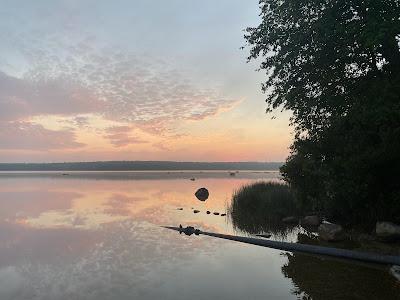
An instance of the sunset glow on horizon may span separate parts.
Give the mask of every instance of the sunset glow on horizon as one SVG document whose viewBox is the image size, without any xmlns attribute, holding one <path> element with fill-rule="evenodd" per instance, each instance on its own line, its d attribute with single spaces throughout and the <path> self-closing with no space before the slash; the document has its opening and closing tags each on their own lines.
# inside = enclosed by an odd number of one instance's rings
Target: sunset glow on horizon
<svg viewBox="0 0 400 300">
<path fill-rule="evenodd" d="M 243 29 L 259 23 L 258 1 L 176 1 L 158 5 L 143 1 L 56 1 L 24 2 L 23 6 L 16 0 L 1 7 L 0 34 L 2 40 L 0 50 L 0 162 L 52 162 L 118 160 L 234 161 L 283 161 L 288 154 L 292 137 L 288 113 L 277 112 L 265 114 L 266 104 L 260 86 L 267 76 L 261 72 L 256 72 L 257 64 L 245 62 L 249 49 L 240 50 L 244 46 Z"/>
</svg>

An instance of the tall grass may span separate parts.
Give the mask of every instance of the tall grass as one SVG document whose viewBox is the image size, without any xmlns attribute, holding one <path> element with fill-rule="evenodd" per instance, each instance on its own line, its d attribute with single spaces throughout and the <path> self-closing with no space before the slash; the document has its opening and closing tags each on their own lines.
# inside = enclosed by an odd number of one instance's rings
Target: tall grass
<svg viewBox="0 0 400 300">
<path fill-rule="evenodd" d="M 290 232 L 292 226 L 282 223 L 282 218 L 289 216 L 297 215 L 298 211 L 294 194 L 288 185 L 283 183 L 267 182 L 259 182 L 244 186 L 234 192 L 231 203 L 228 209 L 234 228 L 238 229 L 247 233 L 254 234 L 266 232 L 276 234 L 284 235 Z"/>
</svg>

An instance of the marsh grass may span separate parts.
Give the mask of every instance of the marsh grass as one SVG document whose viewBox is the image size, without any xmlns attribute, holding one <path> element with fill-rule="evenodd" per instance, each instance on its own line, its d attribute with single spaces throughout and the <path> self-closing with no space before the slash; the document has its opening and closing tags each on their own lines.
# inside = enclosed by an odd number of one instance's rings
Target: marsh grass
<svg viewBox="0 0 400 300">
<path fill-rule="evenodd" d="M 272 182 L 259 182 L 244 186 L 234 192 L 230 206 L 227 208 L 234 228 L 251 234 L 270 233 L 280 236 L 286 236 L 296 226 L 286 224 L 282 222 L 282 218 L 289 216 L 297 215 L 299 212 L 297 208 L 295 196 L 288 184 Z"/>
</svg>

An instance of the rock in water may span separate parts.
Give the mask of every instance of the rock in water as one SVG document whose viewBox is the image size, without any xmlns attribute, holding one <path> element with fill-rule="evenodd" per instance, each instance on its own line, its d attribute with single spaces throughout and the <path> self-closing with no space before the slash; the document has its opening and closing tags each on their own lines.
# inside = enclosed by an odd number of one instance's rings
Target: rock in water
<svg viewBox="0 0 400 300">
<path fill-rule="evenodd" d="M 400 226 L 396 224 L 389 222 L 377 222 L 376 225 L 376 234 L 379 238 L 384 240 L 391 241 L 400 240 Z"/>
<path fill-rule="evenodd" d="M 395 265 L 391 267 L 390 272 L 399 282 L 400 280 L 400 266 Z"/>
<path fill-rule="evenodd" d="M 202 187 L 203 188 L 198 189 L 195 194 L 195 196 L 196 196 L 198 200 L 203 201 L 207 200 L 209 196 L 209 192 L 206 188 Z"/>
<path fill-rule="evenodd" d="M 301 221 L 301 225 L 312 226 L 318 226 L 321 222 L 321 220 L 319 216 L 313 215 L 311 216 L 305 216 Z"/>
<path fill-rule="evenodd" d="M 219 212 L 215 212 L 212 214 L 216 215 L 219 215 Z"/>
<path fill-rule="evenodd" d="M 209 214 L 212 212 L 208 211 L 205 213 Z"/>
<path fill-rule="evenodd" d="M 201 211 L 197 210 L 194 210 L 193 213 L 199 213 Z"/>
<path fill-rule="evenodd" d="M 322 240 L 329 241 L 339 241 L 344 239 L 344 232 L 342 226 L 336 224 L 328 223 L 324 223 L 319 226 L 318 231 L 319 236 Z"/>
</svg>

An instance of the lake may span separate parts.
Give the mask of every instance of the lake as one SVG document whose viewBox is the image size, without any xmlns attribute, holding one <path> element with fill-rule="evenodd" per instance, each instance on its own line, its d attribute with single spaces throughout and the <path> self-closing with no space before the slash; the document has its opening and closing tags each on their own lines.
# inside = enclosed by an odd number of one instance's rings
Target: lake
<svg viewBox="0 0 400 300">
<path fill-rule="evenodd" d="M 228 171 L 206 171 L 174 172 L 63 172 L 16 172 L 0 173 L 0 299 L 363 299 L 400 299 L 400 286 L 385 268 L 305 255 L 296 254 L 203 236 L 187 236 L 162 228 L 162 225 L 190 225 L 206 231 L 244 235 L 250 234 L 233 226 L 229 216 L 214 215 L 213 212 L 227 213 L 233 191 L 248 183 L 259 181 L 280 181 L 278 172 L 241 171 L 232 177 Z M 308 233 L 296 226 L 287 235 L 273 234 L 271 239 L 295 241 L 304 239 Z M 194 194 L 199 187 L 206 187 L 210 193 L 209 199 L 204 202 L 197 200 Z M 194 209 L 201 211 L 193 214 Z"/>
</svg>

